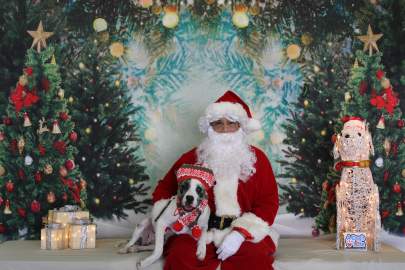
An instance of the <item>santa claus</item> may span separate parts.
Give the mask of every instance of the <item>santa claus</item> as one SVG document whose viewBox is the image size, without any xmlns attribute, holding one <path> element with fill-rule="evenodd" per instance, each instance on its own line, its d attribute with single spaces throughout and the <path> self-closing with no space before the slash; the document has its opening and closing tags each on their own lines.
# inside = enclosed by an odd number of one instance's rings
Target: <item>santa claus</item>
<svg viewBox="0 0 405 270">
<path fill-rule="evenodd" d="M 273 257 L 276 247 L 278 236 L 271 228 L 279 207 L 277 186 L 270 162 L 264 153 L 259 149 L 248 144 L 246 140 L 246 135 L 260 129 L 259 120 L 253 119 L 248 106 L 233 91 L 228 91 L 214 103 L 209 105 L 199 122 L 200 130 L 207 136 L 199 146 L 182 155 L 165 176 L 158 184 L 153 194 L 153 202 L 175 195 L 177 190 L 176 171 L 183 164 L 199 164 L 210 168 L 214 173 L 216 184 L 208 191 L 211 212 L 209 227 L 212 242 L 207 247 L 207 253 L 205 259 L 201 262 L 196 256 L 196 240 L 188 235 L 178 235 L 170 238 L 165 247 L 165 270 L 217 270 L 235 270 L 256 269 L 265 270 L 272 269 Z"/>
</svg>

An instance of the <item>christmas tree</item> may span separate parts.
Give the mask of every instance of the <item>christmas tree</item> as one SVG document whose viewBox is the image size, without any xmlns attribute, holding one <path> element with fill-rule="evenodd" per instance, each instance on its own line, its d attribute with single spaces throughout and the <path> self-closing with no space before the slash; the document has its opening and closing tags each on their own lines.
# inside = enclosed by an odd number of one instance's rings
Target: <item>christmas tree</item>
<svg viewBox="0 0 405 270">
<path fill-rule="evenodd" d="M 332 144 L 331 137 L 334 133 L 334 128 L 340 108 L 335 104 L 346 96 L 343 87 L 348 77 L 350 69 L 350 57 L 342 48 L 342 43 L 331 38 L 325 42 L 326 46 L 319 49 L 318 54 L 313 56 L 312 60 L 308 61 L 305 71 L 306 75 L 306 82 L 297 102 L 293 106 L 291 116 L 284 126 L 287 137 L 284 142 L 289 145 L 285 152 L 286 159 L 280 162 L 286 172 L 279 176 L 290 180 L 290 184 L 280 186 L 285 191 L 282 196 L 287 203 L 287 211 L 313 217 L 317 215 L 323 206 L 321 202 L 322 185 L 325 181 L 333 183 L 336 177 L 328 175 L 329 168 L 333 167 L 333 159 L 331 155 Z"/>
<path fill-rule="evenodd" d="M 119 218 L 126 216 L 125 209 L 133 210 L 137 213 L 144 212 L 148 208 L 149 201 L 142 198 L 147 195 L 148 187 L 144 182 L 148 181 L 148 177 L 145 173 L 145 168 L 139 155 L 139 138 L 136 133 L 137 128 L 131 118 L 138 110 L 132 105 L 129 92 L 125 84 L 120 81 L 117 62 L 124 52 L 124 45 L 119 42 L 111 43 L 101 40 L 99 34 L 91 36 L 83 42 L 81 52 L 75 60 L 75 66 L 66 69 L 67 76 L 66 93 L 72 109 L 72 117 L 76 121 L 78 129 L 78 153 L 76 161 L 80 166 L 83 175 L 87 181 L 88 208 L 95 217 L 110 218 L 114 215 Z"/>
<path fill-rule="evenodd" d="M 77 136 L 66 106 L 66 102 L 61 95 L 61 79 L 58 66 L 53 57 L 55 49 L 51 46 L 41 51 L 46 45 L 46 40 L 52 33 L 44 32 L 41 23 L 36 31 L 28 31 L 34 38 L 33 48 L 27 51 L 24 71 L 10 95 L 10 102 L 7 107 L 7 112 L 3 119 L 3 123 L 0 128 L 0 203 L 1 207 L 0 218 L 0 234 L 7 239 L 14 238 L 38 238 L 42 223 L 42 217 L 47 215 L 48 210 L 67 204 L 85 204 L 85 180 L 81 179 L 79 170 L 74 161 L 74 156 L 78 149 L 74 146 Z"/>
<path fill-rule="evenodd" d="M 398 97 L 384 71 L 384 67 L 381 63 L 382 53 L 373 54 L 373 50 L 378 49 L 376 41 L 383 35 L 379 34 L 374 34 L 369 26 L 367 35 L 358 37 L 364 44 L 364 50 L 367 52 L 357 51 L 356 54 L 358 63 L 353 67 L 351 77 L 347 87 L 351 97 L 349 102 L 342 102 L 342 108 L 340 116 L 356 116 L 365 119 L 369 124 L 369 129 L 371 133 L 375 151 L 371 166 L 374 182 L 378 185 L 380 196 L 380 208 L 382 224 L 384 229 L 396 233 L 405 233 L 405 218 L 403 215 L 404 199 L 403 190 L 405 187 L 405 140 L 405 132 L 403 128 L 405 124 L 401 111 L 398 105 Z M 317 220 L 330 220 L 329 213 L 323 212 L 317 218 Z M 336 127 L 339 131 L 342 125 L 340 122 Z"/>
</svg>

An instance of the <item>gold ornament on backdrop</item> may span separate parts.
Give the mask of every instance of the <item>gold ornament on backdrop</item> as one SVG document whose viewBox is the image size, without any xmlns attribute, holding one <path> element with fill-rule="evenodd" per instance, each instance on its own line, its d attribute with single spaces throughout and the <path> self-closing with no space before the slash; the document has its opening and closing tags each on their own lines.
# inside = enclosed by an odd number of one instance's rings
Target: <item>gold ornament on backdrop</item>
<svg viewBox="0 0 405 270">
<path fill-rule="evenodd" d="M 373 49 L 375 49 L 378 53 L 379 51 L 379 50 L 376 42 L 384 35 L 382 34 L 375 34 L 373 33 L 370 25 L 368 25 L 368 28 L 367 35 L 357 36 L 358 39 L 364 43 L 364 46 L 363 51 L 367 52 L 368 50 L 370 57 L 373 53 Z"/>
<path fill-rule="evenodd" d="M 295 44 L 292 44 L 288 46 L 286 50 L 287 57 L 292 60 L 298 59 L 301 53 L 301 49 L 299 45 Z"/>
<path fill-rule="evenodd" d="M 246 28 L 249 24 L 249 18 L 247 14 L 248 8 L 243 4 L 236 4 L 234 10 L 233 16 L 232 17 L 232 21 L 235 26 L 239 28 Z"/>
<path fill-rule="evenodd" d="M 88 126 L 85 130 L 86 135 L 87 134 L 90 134 L 91 132 L 91 128 L 89 127 Z"/>
<path fill-rule="evenodd" d="M 50 164 L 46 164 L 44 168 L 44 173 L 48 175 L 52 174 L 53 170 L 53 168 Z"/>
<path fill-rule="evenodd" d="M 121 42 L 115 42 L 110 45 L 110 52 L 112 56 L 119 58 L 123 56 L 125 51 L 124 46 Z"/>
<path fill-rule="evenodd" d="M 162 13 L 163 9 L 161 5 L 155 5 L 151 8 L 153 9 L 151 10 L 153 14 L 158 15 Z"/>
<path fill-rule="evenodd" d="M 46 39 L 47 39 L 53 35 L 53 32 L 44 32 L 42 21 L 40 21 L 36 31 L 30 30 L 32 31 L 27 31 L 34 39 L 31 48 L 33 48 L 36 44 L 37 46 L 37 52 L 41 52 L 41 48 L 45 48 L 47 47 L 46 43 Z"/>
<path fill-rule="evenodd" d="M 100 203 L 100 199 L 98 198 L 94 198 L 94 201 L 96 205 L 99 205 Z"/>
<path fill-rule="evenodd" d="M 18 149 L 20 154 L 22 154 L 25 146 L 25 141 L 23 137 L 21 137 L 18 141 Z"/>
<path fill-rule="evenodd" d="M 174 5 L 169 5 L 163 8 L 165 13 L 162 19 L 162 23 L 165 27 L 170 29 L 174 28 L 178 25 L 179 21 L 179 16 L 177 11 L 177 7 Z"/>
<path fill-rule="evenodd" d="M 254 4 L 249 7 L 249 12 L 252 16 L 256 16 L 260 14 L 260 7 L 256 4 Z"/>
<path fill-rule="evenodd" d="M 327 131 L 324 129 L 320 132 L 321 136 L 326 136 L 327 135 Z"/>
<path fill-rule="evenodd" d="M 301 37 L 301 41 L 304 46 L 306 46 L 310 45 L 313 41 L 313 37 L 308 33 L 304 33 Z"/>
<path fill-rule="evenodd" d="M 309 105 L 309 101 L 308 100 L 304 100 L 304 104 L 303 102 L 304 106 L 304 107 L 308 107 Z"/>
<path fill-rule="evenodd" d="M 101 18 L 98 18 L 93 21 L 93 27 L 96 32 L 101 32 L 107 30 L 107 23 L 105 19 Z"/>
</svg>

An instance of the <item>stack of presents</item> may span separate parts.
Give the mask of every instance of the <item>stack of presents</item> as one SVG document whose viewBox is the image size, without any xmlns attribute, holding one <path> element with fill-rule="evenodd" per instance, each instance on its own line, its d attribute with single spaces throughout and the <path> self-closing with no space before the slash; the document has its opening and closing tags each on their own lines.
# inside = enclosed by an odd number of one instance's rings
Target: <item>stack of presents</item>
<svg viewBox="0 0 405 270">
<path fill-rule="evenodd" d="M 95 248 L 96 238 L 96 225 L 90 219 L 89 212 L 80 210 L 78 206 L 67 205 L 58 209 L 50 210 L 49 211 L 45 227 L 41 231 L 41 249 L 58 250 L 70 248 L 73 249 L 78 249 Z"/>
</svg>

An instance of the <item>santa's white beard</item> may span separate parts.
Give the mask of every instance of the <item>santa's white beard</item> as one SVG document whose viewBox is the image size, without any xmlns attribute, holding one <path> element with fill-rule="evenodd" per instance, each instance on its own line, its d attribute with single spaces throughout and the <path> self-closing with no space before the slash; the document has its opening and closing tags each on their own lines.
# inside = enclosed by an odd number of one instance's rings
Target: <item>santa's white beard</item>
<svg viewBox="0 0 405 270">
<path fill-rule="evenodd" d="M 216 184 L 214 188 L 216 211 L 216 215 L 231 215 L 240 216 L 240 208 L 237 199 L 237 194 L 238 180 L 247 181 L 251 175 L 255 173 L 254 165 L 256 161 L 256 157 L 246 140 L 246 136 L 242 129 L 231 133 L 217 133 L 210 126 L 208 130 L 208 135 L 200 145 L 197 150 L 198 160 L 199 163 L 211 169 L 214 173 Z"/>
</svg>

